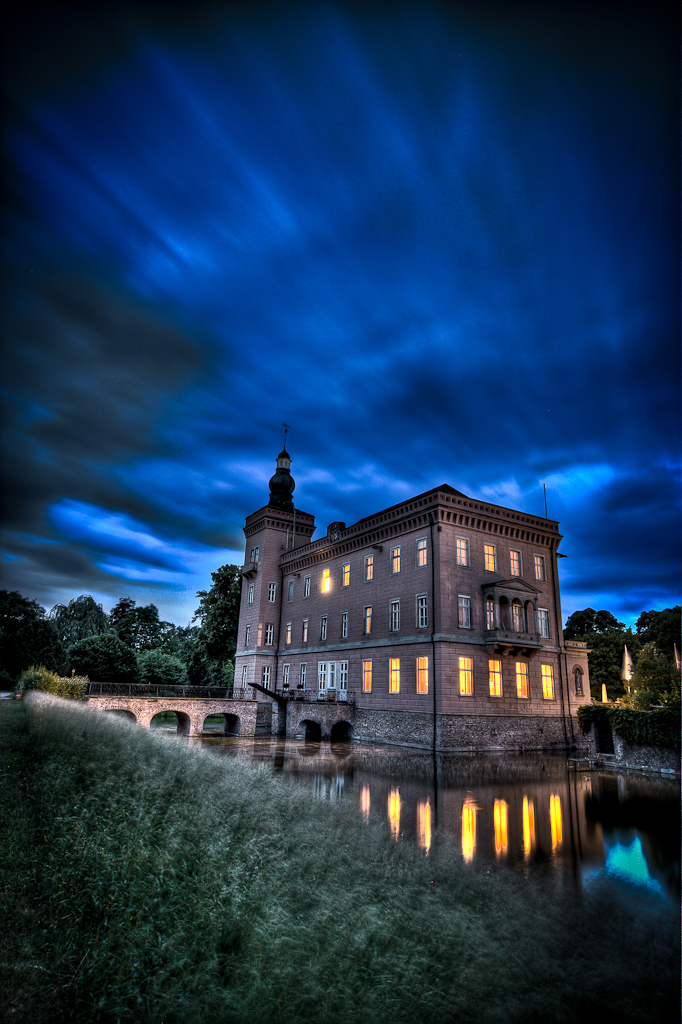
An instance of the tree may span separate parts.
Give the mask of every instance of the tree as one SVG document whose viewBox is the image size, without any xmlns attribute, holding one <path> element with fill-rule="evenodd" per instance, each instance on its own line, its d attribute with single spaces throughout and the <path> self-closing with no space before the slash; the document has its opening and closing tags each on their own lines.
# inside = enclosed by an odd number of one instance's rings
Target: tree
<svg viewBox="0 0 682 1024">
<path fill-rule="evenodd" d="M 630 682 L 628 698 L 632 706 L 647 709 L 653 704 L 680 704 L 680 672 L 666 656 L 651 642 L 644 644 L 639 653 L 634 673 Z"/>
<path fill-rule="evenodd" d="M 195 613 L 194 620 L 199 619 L 201 623 L 201 644 L 209 661 L 227 662 L 233 660 L 236 652 L 241 592 L 241 571 L 237 565 L 229 564 L 221 567 L 211 575 L 213 584 L 209 591 L 199 591 L 196 596 L 200 598 L 200 606 Z"/>
<path fill-rule="evenodd" d="M 54 623 L 61 641 L 66 647 L 83 639 L 109 632 L 109 620 L 101 605 L 96 602 L 92 596 L 83 594 L 76 598 L 71 600 L 68 605 L 57 604 L 51 609 L 49 617 Z"/>
<path fill-rule="evenodd" d="M 126 645 L 137 651 L 156 649 L 161 646 L 161 624 L 159 620 L 158 608 L 153 604 L 136 607 L 136 602 L 129 597 L 119 599 L 109 615 L 109 623 Z"/>
<path fill-rule="evenodd" d="M 681 607 L 677 606 L 660 611 L 651 610 L 642 612 L 636 623 L 636 631 L 644 644 L 654 643 L 658 651 L 660 652 L 672 662 L 674 658 L 674 644 L 680 652 Z"/>
<path fill-rule="evenodd" d="M 99 681 L 128 683 L 137 682 L 140 676 L 134 652 L 121 641 L 115 634 L 105 633 L 80 640 L 68 648 L 67 653 L 70 667 L 79 675 L 86 675 L 93 681 Z"/>
<path fill-rule="evenodd" d="M 591 696 L 598 701 L 602 699 L 602 684 L 606 685 L 609 699 L 614 701 L 625 696 L 625 688 L 621 678 L 623 651 L 626 644 L 629 652 L 635 659 L 641 646 L 635 634 L 630 630 L 621 631 L 611 630 L 604 633 L 594 633 L 586 634 L 579 638 L 587 642 L 590 652 L 588 656 Z"/>
<path fill-rule="evenodd" d="M 181 660 L 160 650 L 146 650 L 137 655 L 137 659 L 141 682 L 150 684 L 181 685 L 187 685 L 189 681 L 186 667 Z"/>
<path fill-rule="evenodd" d="M 46 619 L 44 608 L 35 601 L 24 597 L 17 591 L 9 592 L 3 589 L 0 593 L 0 658 L 5 682 L 15 679 L 21 671 L 33 664 L 41 664 L 51 671 L 63 671 L 65 664 L 65 652 L 54 624 Z"/>
<path fill-rule="evenodd" d="M 572 613 L 567 620 L 564 630 L 564 639 L 584 639 L 584 634 L 601 634 L 609 632 L 610 630 L 621 631 L 625 630 L 625 624 L 616 619 L 611 612 L 605 610 L 595 611 L 592 607 Z"/>
</svg>

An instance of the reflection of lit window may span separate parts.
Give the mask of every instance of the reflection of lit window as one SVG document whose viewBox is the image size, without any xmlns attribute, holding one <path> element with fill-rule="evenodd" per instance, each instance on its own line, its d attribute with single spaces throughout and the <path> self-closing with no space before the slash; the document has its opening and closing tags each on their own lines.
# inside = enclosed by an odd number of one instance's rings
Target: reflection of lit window
<svg viewBox="0 0 682 1024">
<path fill-rule="evenodd" d="M 511 550 L 510 553 L 510 564 L 511 576 L 521 576 L 521 559 L 520 552 Z"/>
<path fill-rule="evenodd" d="M 324 569 L 322 575 L 322 586 L 321 588 L 323 593 L 329 592 L 330 586 L 330 569 Z"/>
<path fill-rule="evenodd" d="M 463 805 L 462 816 L 462 852 L 465 861 L 471 861 L 474 855 L 476 840 L 476 810 L 475 806 L 472 802 L 468 801 Z"/>
<path fill-rule="evenodd" d="M 372 606 L 367 606 L 364 610 L 364 632 L 367 636 L 371 634 L 372 617 Z"/>
<path fill-rule="evenodd" d="M 424 801 L 419 801 L 417 808 L 417 821 L 418 845 L 428 853 L 431 843 L 431 811 L 429 797 Z"/>
<path fill-rule="evenodd" d="M 473 684 L 472 659 L 465 657 L 459 657 L 459 671 L 460 695 L 472 695 L 473 691 Z"/>
<path fill-rule="evenodd" d="M 495 546 L 486 544 L 484 547 L 484 562 L 485 570 L 490 571 L 496 571 L 496 553 Z"/>
<path fill-rule="evenodd" d="M 401 805 L 399 791 L 397 788 L 392 788 L 390 792 L 388 803 L 388 811 L 391 834 L 392 838 L 397 841 L 399 837 L 400 819 L 400 807 Z"/>
<path fill-rule="evenodd" d="M 535 577 L 537 581 L 545 581 L 545 561 L 544 556 L 539 555 L 535 555 L 534 559 Z"/>
<path fill-rule="evenodd" d="M 506 800 L 495 800 L 494 805 L 494 818 L 495 848 L 497 856 L 506 855 L 507 851 L 507 830 L 508 812 Z"/>
<path fill-rule="evenodd" d="M 517 696 L 520 698 L 528 698 L 528 664 L 516 662 L 516 678 Z"/>
<path fill-rule="evenodd" d="M 420 657 L 416 659 L 416 689 L 417 693 L 424 694 L 428 693 L 428 657 Z"/>
<path fill-rule="evenodd" d="M 399 693 L 400 689 L 400 659 L 389 659 L 389 693 Z"/>
<path fill-rule="evenodd" d="M 522 610 L 520 602 L 514 601 L 512 604 L 512 629 L 517 632 L 523 632 Z"/>
<path fill-rule="evenodd" d="M 551 828 L 552 850 L 553 853 L 562 843 L 562 823 L 560 797 L 553 794 L 550 798 L 550 822 Z"/>
<path fill-rule="evenodd" d="M 306 643 L 308 639 L 308 618 L 303 619 L 302 626 L 302 642 Z"/>
<path fill-rule="evenodd" d="M 360 798 L 360 804 L 363 817 L 366 821 L 369 819 L 370 805 L 370 788 L 368 784 L 364 784 L 361 789 Z"/>
<path fill-rule="evenodd" d="M 495 629 L 495 619 L 494 600 L 491 598 L 487 598 L 486 603 L 486 629 L 491 630 Z"/>
<path fill-rule="evenodd" d="M 373 578 L 373 563 L 374 559 L 373 556 L 365 556 L 365 580 L 370 582 Z"/>
<path fill-rule="evenodd" d="M 362 688 L 363 692 L 368 693 L 372 691 L 372 661 L 362 661 Z"/>
<path fill-rule="evenodd" d="M 427 565 L 427 538 L 421 538 L 416 541 L 416 563 L 417 567 L 422 567 Z"/>
<path fill-rule="evenodd" d="M 349 585 L 350 581 L 350 564 L 343 564 L 342 573 L 342 585 L 345 587 Z"/>
<path fill-rule="evenodd" d="M 396 547 L 391 550 L 391 570 L 394 574 L 400 572 L 401 564 L 401 551 L 400 547 Z"/>
<path fill-rule="evenodd" d="M 285 644 L 289 645 L 292 641 L 292 622 L 286 623 L 285 638 Z"/>
<path fill-rule="evenodd" d="M 551 665 L 543 664 L 541 666 L 543 698 L 548 699 L 554 698 L 553 668 Z"/>
<path fill-rule="evenodd" d="M 489 688 L 491 696 L 502 696 L 501 660 L 489 659 Z"/>
<path fill-rule="evenodd" d="M 534 810 L 533 801 L 524 796 L 523 801 L 523 835 L 524 853 L 526 857 L 530 855 L 531 850 L 535 842 L 535 833 Z"/>
</svg>

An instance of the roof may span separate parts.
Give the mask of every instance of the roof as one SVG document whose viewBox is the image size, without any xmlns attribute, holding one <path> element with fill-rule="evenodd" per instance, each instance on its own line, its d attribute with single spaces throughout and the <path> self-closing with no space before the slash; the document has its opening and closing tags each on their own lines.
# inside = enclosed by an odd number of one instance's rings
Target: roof
<svg viewBox="0 0 682 1024">
<path fill-rule="evenodd" d="M 357 521 L 354 525 L 368 521 L 380 515 L 398 508 L 406 504 L 420 499 L 432 494 L 443 492 L 462 497 L 469 497 L 463 493 L 457 490 L 448 484 L 443 484 L 415 496 L 407 498 L 387 508 L 379 510 Z"/>
</svg>

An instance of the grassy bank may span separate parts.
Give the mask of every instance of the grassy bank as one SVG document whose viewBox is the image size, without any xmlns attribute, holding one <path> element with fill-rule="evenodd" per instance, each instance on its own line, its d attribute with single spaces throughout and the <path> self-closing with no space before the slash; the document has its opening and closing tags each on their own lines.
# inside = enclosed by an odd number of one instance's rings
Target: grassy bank
<svg viewBox="0 0 682 1024">
<path fill-rule="evenodd" d="M 464 865 L 458 855 L 436 839 L 428 857 L 411 845 L 388 842 L 384 822 L 363 823 L 355 806 L 315 803 L 286 779 L 234 758 L 228 762 L 194 746 L 64 702 L 40 706 L 9 702 L 0 708 L 3 751 L 2 806 L 4 837 L 2 849 L 4 934 L 2 1002 L 16 1020 L 244 1024 L 300 1022 L 378 1024 L 469 1022 L 567 1022 L 614 1018 L 621 1022 L 672 1021 L 677 1010 L 677 929 L 675 917 L 662 901 L 652 900 L 633 914 L 604 886 L 581 903 L 563 880 L 532 880 Z"/>
</svg>

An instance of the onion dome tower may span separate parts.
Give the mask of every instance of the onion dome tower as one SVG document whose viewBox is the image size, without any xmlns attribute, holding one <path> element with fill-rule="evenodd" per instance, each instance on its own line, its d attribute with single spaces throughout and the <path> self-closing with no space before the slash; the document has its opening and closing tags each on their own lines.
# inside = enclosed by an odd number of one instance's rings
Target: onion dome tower
<svg viewBox="0 0 682 1024">
<path fill-rule="evenodd" d="M 268 506 L 295 512 L 292 497 L 295 486 L 295 482 L 290 473 L 291 460 L 286 448 L 286 441 L 285 446 L 277 458 L 276 471 L 269 481 L 270 492 Z"/>
</svg>

